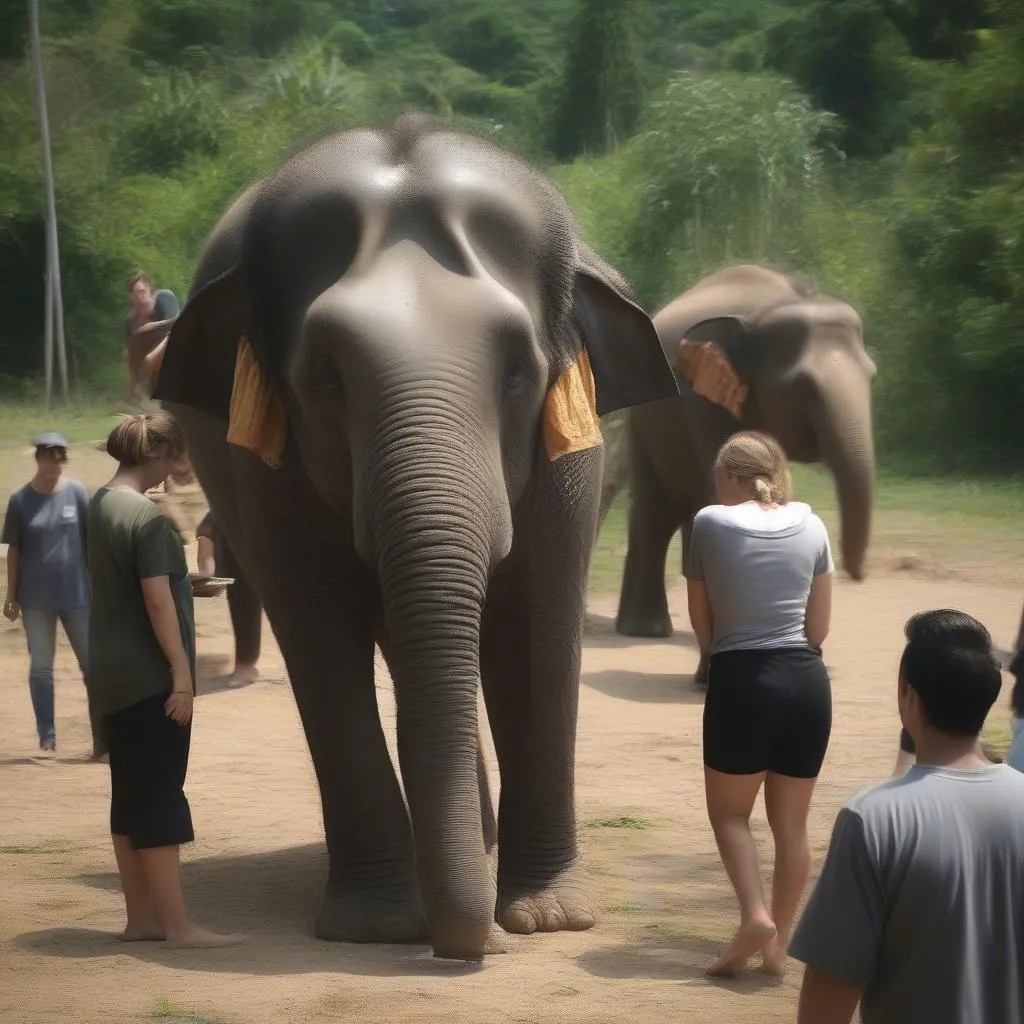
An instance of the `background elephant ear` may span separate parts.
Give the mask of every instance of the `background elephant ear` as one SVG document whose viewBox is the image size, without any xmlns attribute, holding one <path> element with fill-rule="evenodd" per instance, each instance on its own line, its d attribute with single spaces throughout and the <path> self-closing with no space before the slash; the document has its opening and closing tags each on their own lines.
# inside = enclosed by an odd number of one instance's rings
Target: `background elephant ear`
<svg viewBox="0 0 1024 1024">
<path fill-rule="evenodd" d="M 242 292 L 236 273 L 233 269 L 208 282 L 189 299 L 168 335 L 153 396 L 157 400 L 194 408 L 226 420 L 229 416 L 239 341 L 246 329 Z"/>
<path fill-rule="evenodd" d="M 690 382 L 694 392 L 726 410 L 737 419 L 741 419 L 749 389 L 744 379 L 747 326 L 740 318 L 729 316 L 701 321 L 688 330 L 679 344 L 677 366 L 680 377 Z"/>
<path fill-rule="evenodd" d="M 678 385 L 651 319 L 640 307 L 598 271 L 581 266 L 576 272 L 574 313 L 587 353 L 595 384 L 597 412 L 602 416 L 619 409 L 678 396 Z"/>
</svg>

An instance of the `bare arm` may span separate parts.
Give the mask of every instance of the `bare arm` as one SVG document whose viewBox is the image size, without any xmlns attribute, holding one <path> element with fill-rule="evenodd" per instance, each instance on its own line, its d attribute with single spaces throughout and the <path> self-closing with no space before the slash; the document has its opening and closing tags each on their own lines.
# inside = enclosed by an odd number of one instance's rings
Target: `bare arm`
<svg viewBox="0 0 1024 1024">
<path fill-rule="evenodd" d="M 860 996 L 859 990 L 852 985 L 808 966 L 805 973 L 800 993 L 797 1024 L 851 1024 Z"/>
<path fill-rule="evenodd" d="M 827 637 L 830 627 L 832 596 L 832 573 L 828 572 L 813 577 L 805 612 L 805 631 L 809 647 L 819 648 Z"/>
<path fill-rule="evenodd" d="M 713 617 L 705 583 L 697 580 L 687 579 L 687 588 L 688 610 L 692 629 L 702 655 L 708 654 L 711 648 L 713 633 Z"/>
<path fill-rule="evenodd" d="M 191 669 L 182 639 L 177 612 L 167 575 L 141 579 L 145 606 L 156 637 L 172 671 L 174 692 L 192 692 Z"/>
<path fill-rule="evenodd" d="M 16 620 L 18 613 L 18 597 L 20 578 L 20 566 L 19 549 L 12 545 L 8 547 L 6 562 L 7 585 L 4 606 L 4 614 L 12 621 Z"/>
</svg>

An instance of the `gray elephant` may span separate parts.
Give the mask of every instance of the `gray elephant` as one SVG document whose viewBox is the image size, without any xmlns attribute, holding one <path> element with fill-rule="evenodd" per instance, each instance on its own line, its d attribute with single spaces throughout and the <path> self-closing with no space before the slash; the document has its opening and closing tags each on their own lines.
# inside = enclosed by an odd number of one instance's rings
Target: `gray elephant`
<svg viewBox="0 0 1024 1024">
<path fill-rule="evenodd" d="M 616 274 L 583 246 L 565 200 L 536 171 L 489 143 L 409 115 L 389 126 L 336 133 L 300 152 L 238 199 L 214 230 L 163 356 L 155 396 L 179 418 L 213 514 L 262 602 L 284 655 L 319 784 L 330 867 L 316 934 L 334 940 L 397 942 L 429 938 L 436 956 L 476 961 L 492 948 L 494 920 L 511 933 L 588 928 L 595 908 L 579 858 L 574 805 L 574 749 L 587 568 L 596 527 L 601 480 L 600 413 L 679 393 L 652 324 Z M 485 854 L 493 839 L 478 733 L 477 691 L 481 681 L 501 773 L 496 895 Z M 395 686 L 400 767 L 409 814 L 386 748 L 374 694 L 374 642 L 385 655 Z"/>
<path fill-rule="evenodd" d="M 738 264 L 708 276 L 656 314 L 654 321 L 669 361 L 677 370 L 680 396 L 629 411 L 628 437 L 631 497 L 627 554 L 616 625 L 625 636 L 665 637 L 672 634 L 664 581 L 667 550 L 673 534 L 682 527 L 684 567 L 693 515 L 713 500 L 713 462 L 720 445 L 738 429 L 755 429 L 774 435 L 795 463 L 824 462 L 835 478 L 841 516 L 841 550 L 844 569 L 854 580 L 863 578 L 872 514 L 874 475 L 871 387 L 876 368 L 864 349 L 860 316 L 850 305 L 821 293 L 798 279 L 758 266 Z M 605 505 L 615 497 L 606 484 Z M 700 683 L 706 666 L 697 670 Z"/>
</svg>

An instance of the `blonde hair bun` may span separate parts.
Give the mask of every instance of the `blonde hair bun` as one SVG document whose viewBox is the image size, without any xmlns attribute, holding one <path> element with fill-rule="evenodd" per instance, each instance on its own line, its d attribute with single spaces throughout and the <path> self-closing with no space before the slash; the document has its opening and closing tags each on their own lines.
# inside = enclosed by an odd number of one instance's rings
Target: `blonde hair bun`
<svg viewBox="0 0 1024 1024">
<path fill-rule="evenodd" d="M 781 446 L 775 439 L 768 435 L 757 431 L 742 431 L 731 436 L 720 449 L 715 462 L 715 469 L 720 470 L 733 477 L 750 483 L 751 498 L 763 504 L 777 503 L 784 504 L 791 498 L 791 479 L 787 458 Z"/>
</svg>

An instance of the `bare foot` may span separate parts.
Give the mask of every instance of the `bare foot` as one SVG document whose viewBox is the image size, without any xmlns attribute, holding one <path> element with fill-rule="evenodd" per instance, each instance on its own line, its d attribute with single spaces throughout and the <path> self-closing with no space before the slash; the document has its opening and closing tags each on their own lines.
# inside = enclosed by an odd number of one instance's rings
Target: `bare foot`
<svg viewBox="0 0 1024 1024">
<path fill-rule="evenodd" d="M 117 937 L 120 942 L 137 942 L 164 941 L 166 937 L 162 927 L 155 922 L 136 925 L 130 925 Z"/>
<path fill-rule="evenodd" d="M 745 969 L 747 960 L 757 952 L 765 950 L 776 938 L 776 926 L 768 919 L 741 924 L 729 946 L 720 958 L 706 972 L 709 976 L 726 978 L 735 977 Z"/>
<path fill-rule="evenodd" d="M 783 978 L 786 972 L 787 950 L 780 942 L 778 938 L 762 950 L 763 957 L 762 963 L 758 969 L 761 974 L 776 978 Z"/>
<path fill-rule="evenodd" d="M 257 666 L 253 665 L 238 665 L 231 674 L 228 679 L 227 685 L 232 688 L 241 687 L 254 682 L 260 678 L 260 672 Z"/>
<path fill-rule="evenodd" d="M 247 936 L 239 934 L 218 934 L 196 925 L 190 925 L 185 931 L 168 939 L 168 944 L 174 948 L 213 948 L 233 945 L 246 940 Z"/>
</svg>

